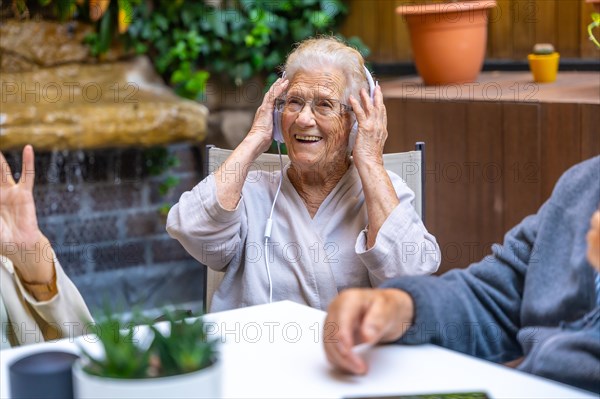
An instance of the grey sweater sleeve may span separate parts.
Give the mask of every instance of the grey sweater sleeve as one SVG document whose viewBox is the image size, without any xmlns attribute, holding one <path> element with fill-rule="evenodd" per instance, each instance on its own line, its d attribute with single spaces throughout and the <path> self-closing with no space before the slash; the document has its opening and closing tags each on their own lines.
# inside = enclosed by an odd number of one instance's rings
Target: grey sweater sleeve
<svg viewBox="0 0 600 399">
<path fill-rule="evenodd" d="M 527 218 L 506 234 L 503 246 L 494 245 L 492 255 L 464 270 L 453 270 L 440 277 L 407 277 L 387 282 L 382 286 L 399 288 L 409 293 L 415 302 L 415 317 L 414 324 L 399 342 L 409 344 L 432 343 L 493 361 L 500 362 L 512 360 L 522 355 L 520 346 L 516 338 L 520 325 L 520 312 L 524 282 L 528 262 L 532 254 L 539 218 L 539 214 Z"/>
</svg>

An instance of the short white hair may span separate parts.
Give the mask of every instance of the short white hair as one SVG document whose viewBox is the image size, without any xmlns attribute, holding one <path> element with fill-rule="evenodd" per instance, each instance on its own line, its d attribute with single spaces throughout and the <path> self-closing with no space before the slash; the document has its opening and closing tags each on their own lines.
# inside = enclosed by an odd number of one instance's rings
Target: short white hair
<svg viewBox="0 0 600 399">
<path fill-rule="evenodd" d="M 369 92 L 369 86 L 364 66 L 364 60 L 361 54 L 355 49 L 347 45 L 332 35 L 322 37 L 310 38 L 300 42 L 297 46 L 288 56 L 284 68 L 287 79 L 292 80 L 295 74 L 299 72 L 309 72 L 325 68 L 335 68 L 342 71 L 346 79 L 347 86 L 343 88 L 344 102 L 346 102 L 351 95 L 359 99 L 360 89 L 364 88 Z"/>
</svg>

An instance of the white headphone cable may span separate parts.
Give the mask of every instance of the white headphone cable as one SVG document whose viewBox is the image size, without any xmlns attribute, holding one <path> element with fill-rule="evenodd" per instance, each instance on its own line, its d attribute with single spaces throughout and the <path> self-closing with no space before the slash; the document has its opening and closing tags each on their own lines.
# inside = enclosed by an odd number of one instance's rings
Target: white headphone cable
<svg viewBox="0 0 600 399">
<path fill-rule="evenodd" d="M 268 243 L 271 236 L 272 224 L 272 218 L 274 210 L 274 207 L 281 189 L 283 178 L 283 162 L 281 153 L 280 142 L 276 141 L 279 156 L 280 166 L 280 179 L 276 193 L 274 197 L 270 212 L 269 218 L 267 219 L 266 224 L 264 235 L 265 241 L 265 266 L 266 268 L 269 286 L 269 303 L 272 303 L 272 297 L 273 287 L 268 258 L 269 258 Z"/>
</svg>

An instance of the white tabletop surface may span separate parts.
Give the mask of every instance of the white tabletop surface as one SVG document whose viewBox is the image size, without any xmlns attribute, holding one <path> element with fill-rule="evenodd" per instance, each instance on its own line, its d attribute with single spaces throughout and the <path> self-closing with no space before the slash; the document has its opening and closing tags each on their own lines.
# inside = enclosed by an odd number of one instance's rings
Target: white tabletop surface
<svg viewBox="0 0 600 399">
<path fill-rule="evenodd" d="M 368 349 L 364 353 L 370 365 L 369 373 L 365 376 L 349 376 L 333 371 L 327 362 L 322 347 L 324 312 L 287 301 L 206 315 L 207 327 L 210 335 L 224 342 L 220 347 L 223 364 L 223 396 L 234 398 L 288 398 L 298 397 L 340 398 L 346 396 L 354 396 L 483 391 L 493 398 L 598 398 L 598 396 L 569 386 L 533 376 L 495 364 L 431 345 L 413 346 L 385 345 Z M 74 342 L 60 341 L 0 351 L 0 398 L 8 398 L 8 364 L 26 354 L 49 349 L 78 350 Z"/>
</svg>

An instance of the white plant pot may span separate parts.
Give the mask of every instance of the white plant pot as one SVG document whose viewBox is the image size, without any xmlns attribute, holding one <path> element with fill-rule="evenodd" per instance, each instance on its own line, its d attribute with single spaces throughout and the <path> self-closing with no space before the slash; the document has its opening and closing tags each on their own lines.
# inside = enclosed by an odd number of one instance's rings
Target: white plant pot
<svg viewBox="0 0 600 399">
<path fill-rule="evenodd" d="M 166 398 L 170 397 L 177 398 L 221 398 L 221 361 L 217 360 L 212 366 L 198 371 L 180 375 L 156 378 L 138 379 L 125 379 L 105 378 L 89 374 L 84 371 L 80 359 L 73 364 L 73 385 L 75 398 L 85 399 L 90 398 Z"/>
</svg>

